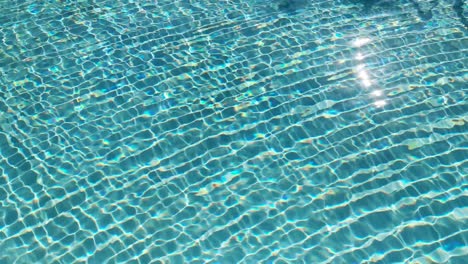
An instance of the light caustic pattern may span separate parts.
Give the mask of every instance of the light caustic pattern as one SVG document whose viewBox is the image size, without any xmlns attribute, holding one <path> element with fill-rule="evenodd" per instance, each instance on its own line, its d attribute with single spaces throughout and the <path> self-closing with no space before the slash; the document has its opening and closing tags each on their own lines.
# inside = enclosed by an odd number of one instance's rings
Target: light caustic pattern
<svg viewBox="0 0 468 264">
<path fill-rule="evenodd" d="M 0 9 L 0 263 L 461 263 L 467 252 L 467 143 L 466 70 L 467 34 L 454 11 L 442 2 L 432 10 L 433 18 L 422 20 L 410 2 L 401 1 L 401 6 L 376 6 L 364 13 L 360 5 L 343 1 L 304 1 L 296 10 L 292 2 L 264 1 L 1 1 Z"/>
</svg>

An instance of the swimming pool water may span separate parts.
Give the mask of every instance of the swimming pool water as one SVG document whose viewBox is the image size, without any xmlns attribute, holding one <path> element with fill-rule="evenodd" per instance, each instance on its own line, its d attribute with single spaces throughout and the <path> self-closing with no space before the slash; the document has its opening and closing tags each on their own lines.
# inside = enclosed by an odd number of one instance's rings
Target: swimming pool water
<svg viewBox="0 0 468 264">
<path fill-rule="evenodd" d="M 467 143 L 467 36 L 463 20 L 468 8 L 454 8 L 455 1 L 398 1 L 391 6 L 380 1 L 368 6 L 360 1 L 179 0 L 12 1 L 0 0 L 0 263 L 465 263 L 468 254 Z"/>
</svg>

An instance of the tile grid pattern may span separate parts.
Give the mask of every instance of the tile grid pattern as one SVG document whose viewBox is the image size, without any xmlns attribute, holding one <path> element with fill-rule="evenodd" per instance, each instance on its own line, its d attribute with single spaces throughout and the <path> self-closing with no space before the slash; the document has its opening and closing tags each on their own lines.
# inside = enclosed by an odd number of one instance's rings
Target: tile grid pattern
<svg viewBox="0 0 468 264">
<path fill-rule="evenodd" d="M 466 251 L 466 140 L 466 54 L 466 36 L 451 10 L 440 9 L 432 21 L 420 21 L 411 11 L 411 4 L 370 17 L 358 15 L 358 5 L 338 5 L 336 1 L 319 1 L 294 14 L 282 13 L 260 1 L 198 1 L 192 2 L 106 1 L 66 3 L 59 1 L 19 2 L 2 15 L 1 47 L 0 184 L 0 246 L 3 262 L 88 263 L 184 263 L 249 263 L 262 261 L 280 263 L 350 263 L 363 261 L 436 263 L 460 262 Z"/>
</svg>

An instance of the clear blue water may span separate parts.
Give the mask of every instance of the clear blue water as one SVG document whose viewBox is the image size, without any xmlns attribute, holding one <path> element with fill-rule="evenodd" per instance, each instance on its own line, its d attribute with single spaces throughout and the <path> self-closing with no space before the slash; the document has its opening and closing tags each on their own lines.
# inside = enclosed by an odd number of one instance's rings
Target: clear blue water
<svg viewBox="0 0 468 264">
<path fill-rule="evenodd" d="M 467 145 L 467 32 L 462 20 L 468 11 L 466 5 L 454 7 L 455 1 L 398 1 L 394 4 L 363 5 L 357 1 L 263 1 L 259 0 L 179 1 L 58 1 L 0 1 L 0 263 L 465 263 L 468 254 Z"/>
</svg>

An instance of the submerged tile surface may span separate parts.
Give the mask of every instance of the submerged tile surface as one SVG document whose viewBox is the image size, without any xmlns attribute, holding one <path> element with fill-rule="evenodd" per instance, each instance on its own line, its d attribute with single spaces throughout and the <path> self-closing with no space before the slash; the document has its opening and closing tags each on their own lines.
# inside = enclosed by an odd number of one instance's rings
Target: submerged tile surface
<svg viewBox="0 0 468 264">
<path fill-rule="evenodd" d="M 467 87 L 467 31 L 453 1 L 441 1 L 430 7 L 431 17 L 422 17 L 413 1 L 400 1 L 398 5 L 373 4 L 369 10 L 356 1 L 226 1 L 1 1 L 0 11 L 0 263 L 462 263 L 467 254 Z"/>
</svg>

